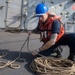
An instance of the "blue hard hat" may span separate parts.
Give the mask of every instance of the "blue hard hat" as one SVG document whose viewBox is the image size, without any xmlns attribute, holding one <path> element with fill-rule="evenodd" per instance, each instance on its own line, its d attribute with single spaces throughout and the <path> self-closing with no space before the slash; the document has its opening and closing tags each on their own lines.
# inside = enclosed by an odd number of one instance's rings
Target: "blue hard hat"
<svg viewBox="0 0 75 75">
<path fill-rule="evenodd" d="M 48 13 L 48 8 L 45 4 L 41 3 L 37 5 L 36 8 L 35 12 L 35 16 L 38 17 L 46 13 L 47 11 Z"/>
</svg>

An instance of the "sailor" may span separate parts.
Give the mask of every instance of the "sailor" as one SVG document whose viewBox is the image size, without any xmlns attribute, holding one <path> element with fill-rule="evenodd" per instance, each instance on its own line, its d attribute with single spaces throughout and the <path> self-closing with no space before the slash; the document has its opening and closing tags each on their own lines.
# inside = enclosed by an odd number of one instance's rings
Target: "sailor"
<svg viewBox="0 0 75 75">
<path fill-rule="evenodd" d="M 70 47 L 68 59 L 73 60 L 74 59 L 75 51 L 75 33 L 70 33 L 66 34 L 64 28 L 64 27 L 60 19 L 61 19 L 61 17 L 56 15 L 51 14 L 48 10 L 50 9 L 45 5 L 46 4 L 41 3 L 37 5 L 35 11 L 35 17 L 38 17 L 39 18 L 37 30 L 40 31 L 40 39 L 43 43 L 43 46 L 37 49 L 32 51 L 33 56 L 34 55 L 37 55 L 38 53 L 45 56 L 49 56 L 50 55 L 54 52 L 55 48 L 56 48 L 61 45 L 68 45 L 69 49 Z M 61 51 L 59 51 L 59 55 L 61 56 Z"/>
</svg>

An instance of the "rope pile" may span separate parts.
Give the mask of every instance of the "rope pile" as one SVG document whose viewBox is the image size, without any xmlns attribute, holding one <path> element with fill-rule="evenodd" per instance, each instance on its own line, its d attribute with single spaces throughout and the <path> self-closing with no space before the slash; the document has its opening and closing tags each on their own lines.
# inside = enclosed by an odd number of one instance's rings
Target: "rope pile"
<svg viewBox="0 0 75 75">
<path fill-rule="evenodd" d="M 39 75 L 75 75 L 75 66 L 74 62 L 67 59 L 60 58 L 46 57 L 40 57 L 35 59 L 34 59 L 31 64 L 30 67 L 33 71 L 34 71 Z"/>
</svg>

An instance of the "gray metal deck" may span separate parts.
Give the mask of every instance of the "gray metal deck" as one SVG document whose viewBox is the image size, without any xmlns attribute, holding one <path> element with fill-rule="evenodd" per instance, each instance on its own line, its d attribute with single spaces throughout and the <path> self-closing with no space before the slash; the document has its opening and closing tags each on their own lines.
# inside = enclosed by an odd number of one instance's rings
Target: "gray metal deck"
<svg viewBox="0 0 75 75">
<path fill-rule="evenodd" d="M 22 32 L 14 32 L 16 33 L 5 32 L 4 30 L 0 30 L 0 53 L 5 52 L 3 51 L 8 51 L 7 57 L 6 55 L 5 57 L 0 59 L 0 62 L 2 60 L 6 62 L 9 60 L 10 61 L 14 60 L 18 55 L 19 51 L 21 48 L 28 35 L 26 34 L 28 33 Z M 29 66 L 31 62 L 34 57 L 28 52 L 27 48 L 27 44 L 26 44 L 23 49 L 22 51 L 21 58 L 24 58 L 25 60 L 25 62 L 21 61 L 17 61 L 16 63 L 20 65 L 20 68 L 18 69 L 13 69 L 9 67 L 6 67 L 2 69 L 0 69 L 0 75 L 37 75 L 35 73 L 30 70 Z M 43 44 L 41 43 L 40 43 L 39 39 L 39 35 L 37 34 L 32 34 L 30 38 L 30 42 L 29 46 L 30 50 L 34 50 L 38 48 Z M 63 50 L 63 58 L 66 58 L 68 56 L 69 52 L 68 51 L 68 47 L 67 46 L 63 48 L 64 52 Z"/>
</svg>

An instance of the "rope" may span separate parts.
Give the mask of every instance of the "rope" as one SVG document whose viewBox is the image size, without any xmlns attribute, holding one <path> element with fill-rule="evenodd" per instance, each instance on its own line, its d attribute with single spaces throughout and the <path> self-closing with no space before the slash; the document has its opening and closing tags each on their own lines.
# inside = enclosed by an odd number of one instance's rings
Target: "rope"
<svg viewBox="0 0 75 75">
<path fill-rule="evenodd" d="M 1 56 L 0 54 L 0 58 L 5 57 L 7 54 L 7 52 L 3 52 Z"/>
<path fill-rule="evenodd" d="M 13 61 L 3 62 L 5 61 L 0 61 L 1 64 L 2 62 L 2 65 L 0 65 L 0 69 L 3 68 L 7 67 L 8 66 L 14 69 L 16 69 L 20 68 L 20 65 L 16 64 L 13 63 L 17 61 L 15 60 L 21 60 L 19 59 L 26 61 L 24 60 L 26 59 L 20 58 L 21 54 L 21 52 L 23 48 L 27 41 L 28 41 L 29 44 L 29 39 L 30 35 L 29 35 L 23 44 L 19 52 L 19 54 L 17 58 L 16 57 Z M 5 57 L 7 54 L 7 52 L 3 52 L 3 55 L 0 56 L 0 58 Z"/>
<path fill-rule="evenodd" d="M 71 61 L 67 59 L 60 58 L 46 57 L 48 58 L 40 57 L 35 59 L 34 58 L 34 62 L 33 60 L 31 64 L 31 69 L 37 73 L 39 75 L 75 75 L 75 64 Z"/>
</svg>

